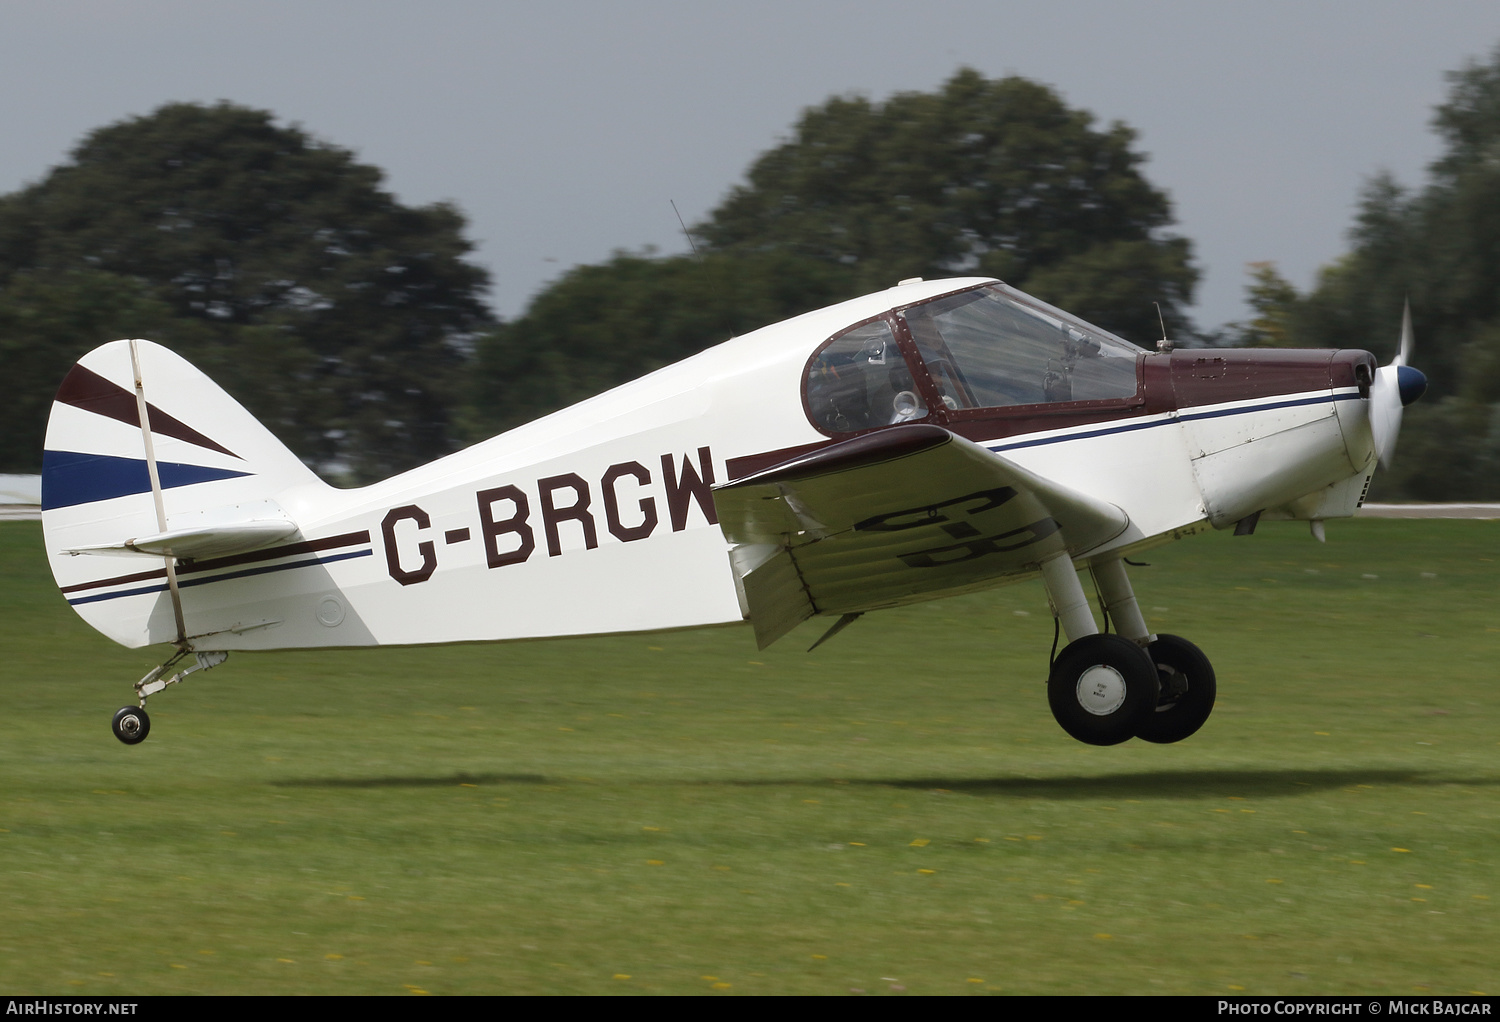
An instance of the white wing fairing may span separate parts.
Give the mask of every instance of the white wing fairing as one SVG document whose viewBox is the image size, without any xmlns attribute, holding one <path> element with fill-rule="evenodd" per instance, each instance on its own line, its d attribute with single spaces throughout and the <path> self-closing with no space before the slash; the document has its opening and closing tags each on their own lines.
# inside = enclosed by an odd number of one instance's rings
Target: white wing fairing
<svg viewBox="0 0 1500 1022">
<path fill-rule="evenodd" d="M 172 641 L 180 654 L 136 685 L 142 706 L 116 714 L 116 735 L 132 745 L 146 736 L 145 697 L 234 650 L 491 641 L 751 622 L 762 648 L 814 615 L 852 615 L 1041 575 L 1071 644 L 1054 666 L 1050 702 L 1063 727 L 1086 742 L 1175 741 L 1197 730 L 1213 705 L 1212 667 L 1190 642 L 1148 634 L 1121 564 L 1124 553 L 1210 527 L 1252 531 L 1260 516 L 1321 519 L 1352 514 L 1423 378 L 1407 365 L 1409 326 L 1396 364 L 1380 371 L 1366 351 L 1243 351 L 1150 353 L 990 279 L 909 283 L 764 328 L 431 464 L 358 490 L 323 484 L 241 406 L 180 357 L 147 341 L 115 341 L 85 355 L 62 383 L 49 421 L 43 475 L 43 518 L 49 559 L 63 595 L 90 624 L 128 647 Z M 1118 634 L 1099 636 L 1075 569 L 1089 568 Z M 169 665 L 193 652 L 198 665 L 162 681 Z"/>
</svg>

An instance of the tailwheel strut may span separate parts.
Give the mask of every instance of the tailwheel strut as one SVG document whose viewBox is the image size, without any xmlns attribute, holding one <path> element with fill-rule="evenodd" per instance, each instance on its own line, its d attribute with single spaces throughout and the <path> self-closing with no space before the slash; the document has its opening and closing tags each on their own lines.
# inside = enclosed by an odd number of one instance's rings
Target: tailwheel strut
<svg viewBox="0 0 1500 1022">
<path fill-rule="evenodd" d="M 184 679 L 190 674 L 220 665 L 227 660 L 228 653 L 221 651 L 197 652 L 180 648 L 170 659 L 150 671 L 133 685 L 139 702 L 137 707 L 126 706 L 117 711 L 112 720 L 112 731 L 119 740 L 128 745 L 138 744 L 146 738 L 150 730 L 150 719 L 145 709 L 147 698 Z M 161 677 L 191 655 L 195 662 L 164 679 Z"/>
</svg>

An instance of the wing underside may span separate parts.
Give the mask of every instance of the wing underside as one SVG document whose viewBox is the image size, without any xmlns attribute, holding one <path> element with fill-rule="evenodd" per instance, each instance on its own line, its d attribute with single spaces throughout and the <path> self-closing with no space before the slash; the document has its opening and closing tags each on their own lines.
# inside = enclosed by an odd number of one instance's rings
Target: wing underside
<svg viewBox="0 0 1500 1022">
<path fill-rule="evenodd" d="M 732 545 L 731 558 L 747 614 L 762 649 L 814 614 L 851 614 L 989 586 L 1002 579 L 1034 571 L 1042 561 L 1064 551 L 1076 555 L 1108 541 L 1125 530 L 1129 519 L 1119 507 L 1050 481 L 982 447 L 935 425 L 917 424 L 894 427 L 828 447 L 714 489 L 720 525 Z"/>
</svg>

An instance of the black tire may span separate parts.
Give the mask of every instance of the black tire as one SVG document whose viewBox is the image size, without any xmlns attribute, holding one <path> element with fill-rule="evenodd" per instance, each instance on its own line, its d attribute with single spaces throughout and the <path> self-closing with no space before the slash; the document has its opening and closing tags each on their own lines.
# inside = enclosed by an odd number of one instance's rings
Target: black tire
<svg viewBox="0 0 1500 1022">
<path fill-rule="evenodd" d="M 121 742 L 128 745 L 135 745 L 145 740 L 150 730 L 150 719 L 143 707 L 125 706 L 116 712 L 112 721 L 112 732 Z"/>
<path fill-rule="evenodd" d="M 1210 661 L 1196 645 L 1178 636 L 1163 634 L 1146 649 L 1157 668 L 1161 686 L 1155 711 L 1144 718 L 1137 732 L 1137 737 L 1159 744 L 1179 742 L 1197 732 L 1210 716 L 1216 697 L 1216 677 Z"/>
<path fill-rule="evenodd" d="M 1143 718 L 1150 715 L 1157 702 L 1158 684 L 1156 668 L 1141 646 L 1112 633 L 1085 636 L 1069 644 L 1055 660 L 1048 682 L 1048 700 L 1058 724 L 1073 738 L 1092 745 L 1107 746 L 1118 744 L 1135 736 Z"/>
</svg>

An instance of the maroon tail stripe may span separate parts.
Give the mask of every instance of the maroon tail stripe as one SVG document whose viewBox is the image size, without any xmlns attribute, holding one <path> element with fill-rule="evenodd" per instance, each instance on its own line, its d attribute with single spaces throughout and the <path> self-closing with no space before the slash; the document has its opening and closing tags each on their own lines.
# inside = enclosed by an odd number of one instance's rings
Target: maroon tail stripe
<svg viewBox="0 0 1500 1022">
<path fill-rule="evenodd" d="M 60 591 L 64 594 L 106 586 L 159 578 L 165 578 L 166 573 L 164 568 L 96 581 L 77 584 L 66 587 L 62 587 Z"/>
<path fill-rule="evenodd" d="M 360 531 L 241 554 L 184 563 L 178 568 L 178 574 L 188 574 L 248 563 L 370 542 L 370 532 Z"/>
<path fill-rule="evenodd" d="M 139 427 L 140 423 L 136 398 L 131 392 L 76 363 L 65 378 L 55 397 L 56 401 Z M 236 458 L 240 457 L 149 402 L 148 409 L 152 431 Z"/>
<path fill-rule="evenodd" d="M 370 542 L 370 532 L 360 531 L 241 554 L 201 561 L 179 562 L 177 569 L 179 575 L 311 552 Z M 84 590 L 165 577 L 166 572 L 164 568 L 63 587 L 60 591 L 65 594 Z"/>
</svg>

